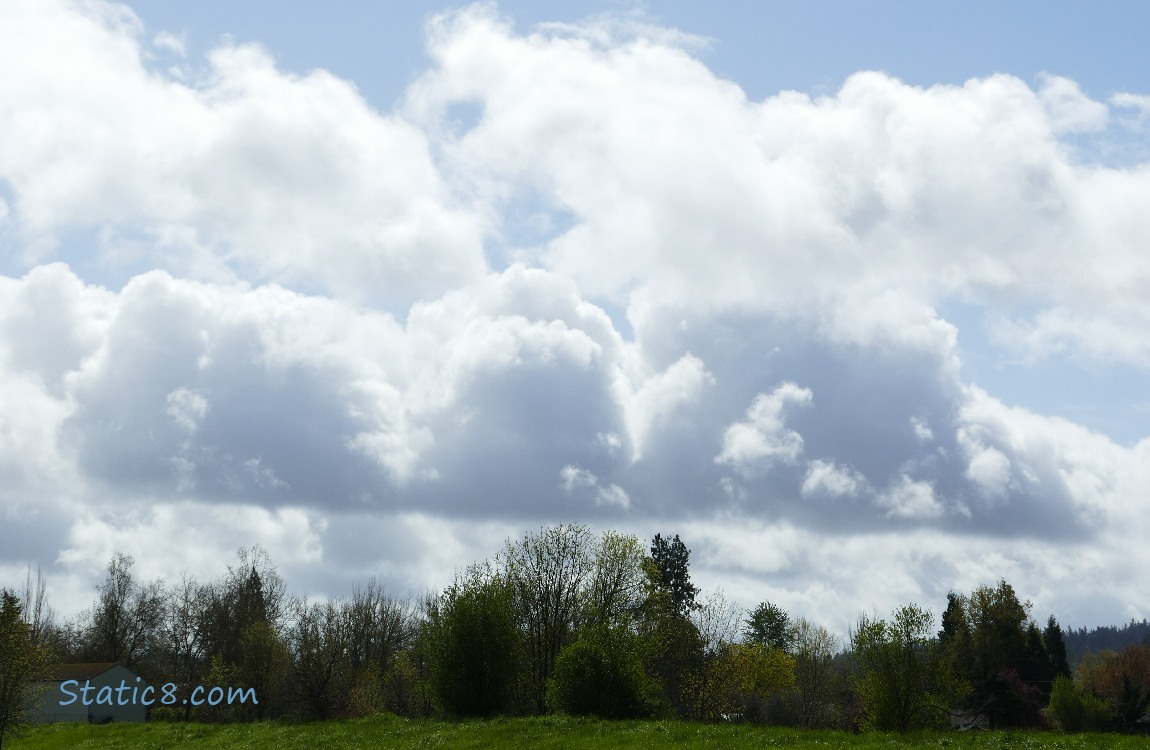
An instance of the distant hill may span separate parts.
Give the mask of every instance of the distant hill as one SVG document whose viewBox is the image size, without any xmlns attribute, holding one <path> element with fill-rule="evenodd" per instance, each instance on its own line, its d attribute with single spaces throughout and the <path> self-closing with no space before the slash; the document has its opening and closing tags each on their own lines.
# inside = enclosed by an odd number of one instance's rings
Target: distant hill
<svg viewBox="0 0 1150 750">
<path fill-rule="evenodd" d="M 1069 663 L 1073 669 L 1084 654 L 1106 650 L 1117 650 L 1126 645 L 1145 643 L 1150 645 L 1150 623 L 1145 618 L 1140 622 L 1133 620 L 1122 626 L 1104 626 L 1091 629 L 1067 629 L 1064 633 Z"/>
</svg>

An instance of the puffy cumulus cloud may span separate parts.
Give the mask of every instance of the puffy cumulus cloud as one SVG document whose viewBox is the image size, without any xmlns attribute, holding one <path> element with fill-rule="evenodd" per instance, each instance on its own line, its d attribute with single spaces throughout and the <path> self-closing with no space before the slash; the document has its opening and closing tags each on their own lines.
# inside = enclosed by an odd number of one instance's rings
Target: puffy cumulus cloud
<svg viewBox="0 0 1150 750">
<path fill-rule="evenodd" d="M 1011 475 L 1011 463 L 1005 454 L 996 448 L 984 445 L 976 438 L 971 436 L 966 428 L 960 428 L 958 432 L 958 440 L 969 460 L 965 475 L 969 479 L 990 498 L 1001 499 L 1006 495 Z"/>
<path fill-rule="evenodd" d="M 934 440 L 934 435 L 933 431 L 927 423 L 917 417 L 911 417 L 911 424 L 918 439 L 924 442 Z"/>
<path fill-rule="evenodd" d="M 1056 133 L 1097 131 L 1105 128 L 1109 115 L 1109 110 L 1105 103 L 1092 100 L 1083 93 L 1077 83 L 1067 78 L 1045 74 L 1040 79 L 1039 97 L 1045 109 L 1051 129 Z"/>
<path fill-rule="evenodd" d="M 627 463 L 623 442 L 629 435 L 622 401 L 638 375 L 626 376 L 624 345 L 603 312 L 579 298 L 569 281 L 519 266 L 412 310 L 404 326 L 388 316 L 274 287 L 224 286 L 181 280 L 159 271 L 137 277 L 117 294 L 98 293 L 107 321 L 83 358 L 48 358 L 65 364 L 48 374 L 67 385 L 60 399 L 44 401 L 61 415 L 44 423 L 47 447 L 66 451 L 86 476 L 114 484 L 176 491 L 198 497 L 339 507 L 365 503 L 410 504 L 415 496 L 451 509 L 479 470 L 513 484 L 507 465 L 539 466 L 541 484 L 509 493 L 507 503 L 523 505 L 555 492 L 554 474 L 570 463 L 599 471 Z M 29 296 L 43 274 L 10 283 L 17 299 Z M 625 505 L 625 494 L 606 483 L 602 501 Z M 62 350 L 76 337 L 70 329 L 59 339 Z"/>
<path fill-rule="evenodd" d="M 160 271 L 134 278 L 116 297 L 114 318 L 100 347 L 68 377 L 72 414 L 61 426 L 61 443 L 73 452 L 86 475 L 117 485 L 188 492 L 200 497 L 262 499 L 268 502 L 345 503 L 372 473 L 356 461 L 345 443 L 378 421 L 372 419 L 389 405 L 381 397 L 389 381 L 380 364 L 397 358 L 399 327 L 381 315 L 361 315 L 334 301 L 306 297 L 278 288 L 223 287 L 175 279 Z"/>
<path fill-rule="evenodd" d="M 805 497 L 822 493 L 838 496 L 853 496 L 866 486 L 865 477 L 848 467 L 840 467 L 833 462 L 822 460 L 810 461 L 801 486 L 801 494 Z"/>
<path fill-rule="evenodd" d="M 1005 494 L 1028 499 L 1031 529 L 1073 528 L 1081 532 L 1129 526 L 1141 505 L 1136 493 L 1129 491 L 1128 477 L 1144 475 L 1148 439 L 1131 448 L 1121 447 L 1108 438 L 1065 419 L 1038 415 L 1023 409 L 1008 407 L 977 387 L 970 387 L 957 413 L 958 436 L 968 461 L 966 473 L 978 488 L 995 501 Z M 1057 519 L 1057 524 L 1049 524 L 1052 517 Z"/>
<path fill-rule="evenodd" d="M 1150 116 L 1150 96 L 1123 92 L 1111 96 L 1109 101 L 1113 106 L 1127 112 L 1132 111 L 1133 117 L 1126 118 L 1124 123 L 1137 129 L 1144 128 Z"/>
<path fill-rule="evenodd" d="M 488 5 L 440 16 L 432 25 L 430 49 L 436 66 L 408 89 L 407 117 L 445 135 L 442 161 L 496 206 L 505 206 L 526 190 L 567 226 L 526 255 L 575 278 L 588 293 L 613 295 L 626 303 L 638 336 L 667 324 L 667 308 L 706 310 L 758 309 L 813 316 L 845 340 L 938 335 L 933 305 L 955 296 L 977 300 L 1023 328 L 1045 328 L 1043 312 L 1061 309 L 1079 325 L 1051 330 L 1074 348 L 1144 362 L 1143 301 L 1150 270 L 1145 255 L 1133 251 L 1147 231 L 1145 213 L 1127 209 L 1145 192 L 1146 172 L 1076 163 L 1059 135 L 1105 128 L 1109 104 L 1088 99 L 1072 80 L 1045 75 L 1037 90 L 1005 73 L 955 86 L 912 87 L 879 73 L 857 73 L 832 95 L 814 98 L 793 91 L 751 102 L 736 85 L 716 78 L 682 43 L 608 20 L 573 27 L 542 27 L 521 36 Z M 456 104 L 479 107 L 479 121 L 462 133 L 449 127 Z M 907 311 L 926 327 L 906 325 Z M 1098 328 L 1114 330 L 1106 337 L 1091 335 Z"/>
<path fill-rule="evenodd" d="M 496 552 L 504 538 L 544 524 L 575 520 L 637 534 L 680 533 L 694 549 L 697 580 L 748 606 L 766 598 L 844 631 L 858 612 L 916 600 L 940 608 L 947 592 L 1006 576 L 1040 608 L 1076 625 L 1140 616 L 1150 439 L 1127 447 L 1074 423 L 1006 404 L 963 379 L 958 324 L 943 313 L 953 301 L 981 312 L 1006 355 L 1149 363 L 1147 167 L 1089 163 L 1071 141 L 1140 127 L 1143 93 L 1094 102 L 1071 81 L 1047 75 L 1034 88 L 1007 74 L 923 89 L 875 72 L 857 73 L 825 97 L 785 91 L 757 102 L 706 69 L 689 36 L 608 18 L 519 32 L 490 5 L 438 15 L 428 29 L 430 64 L 394 112 L 372 112 L 348 83 L 322 71 L 287 73 L 260 47 L 223 44 L 204 60 L 189 60 L 177 38 L 144 28 L 129 10 L 111 3 L 13 0 L 0 8 L 0 200 L 0 574 L 38 560 L 81 600 L 113 548 L 135 554 L 145 574 L 214 576 L 235 547 L 260 542 L 306 594 L 341 593 L 373 573 L 401 591 L 444 585 L 455 569 Z M 479 113 L 465 126 L 461 106 Z"/>
<path fill-rule="evenodd" d="M 888 518 L 916 520 L 937 518 L 943 514 L 944 508 L 936 496 L 933 485 L 929 481 L 915 480 L 903 473 L 896 482 L 878 497 L 879 505 L 885 509 Z"/>
<path fill-rule="evenodd" d="M 803 450 L 803 440 L 801 434 L 785 427 L 783 411 L 792 405 L 802 406 L 812 403 L 811 389 L 800 387 L 790 382 L 784 382 L 768 394 L 759 394 L 746 412 L 746 420 L 731 425 L 724 433 L 722 451 L 714 459 L 716 463 L 728 464 L 744 473 L 751 471 L 758 464 L 780 461 L 786 463 L 794 463 Z"/>
<path fill-rule="evenodd" d="M 178 77 L 147 67 L 148 48 L 139 20 L 124 6 L 98 2 L 21 2 L 5 3 L 0 32 L 0 66 L 7 72 L 0 86 L 0 176 L 12 193 L 9 222 L 27 242 L 26 260 L 47 256 L 60 235 L 72 228 L 98 228 L 106 236 L 105 262 L 126 270 L 156 265 L 205 278 L 245 277 L 282 282 L 400 306 L 478 276 L 486 268 L 481 245 L 481 217 L 453 197 L 433 165 L 426 136 L 403 120 L 374 112 L 348 83 L 320 70 L 299 76 L 278 70 L 269 54 L 255 45 L 225 46 L 212 51 L 205 71 Z"/>
<path fill-rule="evenodd" d="M 683 405 L 697 402 L 701 389 L 715 383 L 715 378 L 707 371 L 704 362 L 688 352 L 661 372 L 652 373 L 635 388 L 629 379 L 621 378 L 617 385 L 620 391 L 617 396 L 623 404 L 627 427 L 631 437 L 633 461 L 642 458 L 642 448 L 649 434 L 668 418 L 674 415 Z"/>
</svg>

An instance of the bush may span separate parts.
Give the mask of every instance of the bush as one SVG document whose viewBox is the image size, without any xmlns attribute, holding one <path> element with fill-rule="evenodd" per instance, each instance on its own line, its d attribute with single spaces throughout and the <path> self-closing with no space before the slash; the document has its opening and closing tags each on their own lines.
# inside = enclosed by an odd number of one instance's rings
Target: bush
<svg viewBox="0 0 1150 750">
<path fill-rule="evenodd" d="M 1058 676 L 1053 685 L 1048 711 L 1049 715 L 1064 732 L 1071 733 L 1089 731 L 1103 731 L 1113 722 L 1113 712 L 1106 702 L 1090 693 L 1079 688 L 1071 679 L 1064 676 Z"/>
<path fill-rule="evenodd" d="M 482 571 L 472 570 L 466 579 L 456 582 L 443 594 L 429 627 L 432 680 L 436 697 L 448 713 L 460 716 L 487 716 L 506 710 L 512 685 L 517 673 L 518 637 L 510 592 L 505 583 L 497 577 L 483 575 Z"/>
<path fill-rule="evenodd" d="M 642 667 L 636 636 L 625 629 L 619 628 L 588 633 L 562 650 L 556 660 L 553 675 L 548 684 L 547 701 L 551 709 L 574 715 L 592 715 L 611 719 L 635 717 L 643 713 L 647 683 Z"/>
</svg>

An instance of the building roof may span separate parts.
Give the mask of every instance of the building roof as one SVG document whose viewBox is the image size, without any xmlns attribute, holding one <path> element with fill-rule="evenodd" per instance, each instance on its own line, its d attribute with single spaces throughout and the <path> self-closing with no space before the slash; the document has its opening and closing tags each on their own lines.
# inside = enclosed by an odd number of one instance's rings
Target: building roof
<svg viewBox="0 0 1150 750">
<path fill-rule="evenodd" d="M 100 662 L 96 663 L 84 663 L 56 664 L 49 667 L 48 672 L 50 681 L 84 680 L 93 678 L 119 665 L 119 662 Z"/>
</svg>

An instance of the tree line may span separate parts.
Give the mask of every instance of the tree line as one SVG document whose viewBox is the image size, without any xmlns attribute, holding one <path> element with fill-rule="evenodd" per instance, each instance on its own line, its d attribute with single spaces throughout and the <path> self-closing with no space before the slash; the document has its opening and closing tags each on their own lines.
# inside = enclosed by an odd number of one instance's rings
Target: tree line
<svg viewBox="0 0 1150 750">
<path fill-rule="evenodd" d="M 320 720 L 386 711 L 406 716 L 536 715 L 553 712 L 614 718 L 658 717 L 708 721 L 742 721 L 802 727 L 899 730 L 983 723 L 991 727 L 1058 727 L 1067 731 L 1132 729 L 1150 705 L 1150 646 L 1141 643 L 1084 655 L 1073 670 L 1067 658 L 1066 637 L 1053 615 L 1040 626 L 1006 580 L 949 596 L 937 632 L 931 611 L 909 603 L 885 618 L 862 614 L 843 643 L 825 628 L 764 601 L 747 613 L 730 605 L 718 591 L 705 598 L 690 579 L 690 551 L 679 537 L 656 534 L 648 547 L 633 536 L 608 531 L 596 536 L 586 526 L 564 524 L 507 541 L 498 553 L 459 572 L 440 593 L 396 599 L 372 578 L 345 598 L 315 601 L 293 596 L 264 550 L 243 548 L 221 579 L 202 583 L 187 574 L 175 583 L 137 581 L 131 556 L 113 554 L 92 606 L 72 621 L 58 622 L 47 605 L 43 578 L 30 576 L 21 594 L 4 590 L 0 610 L 0 734 L 19 724 L 31 684 L 50 662 L 118 661 L 154 683 L 254 688 L 259 704 L 153 707 L 151 719 L 182 721 Z"/>
</svg>

